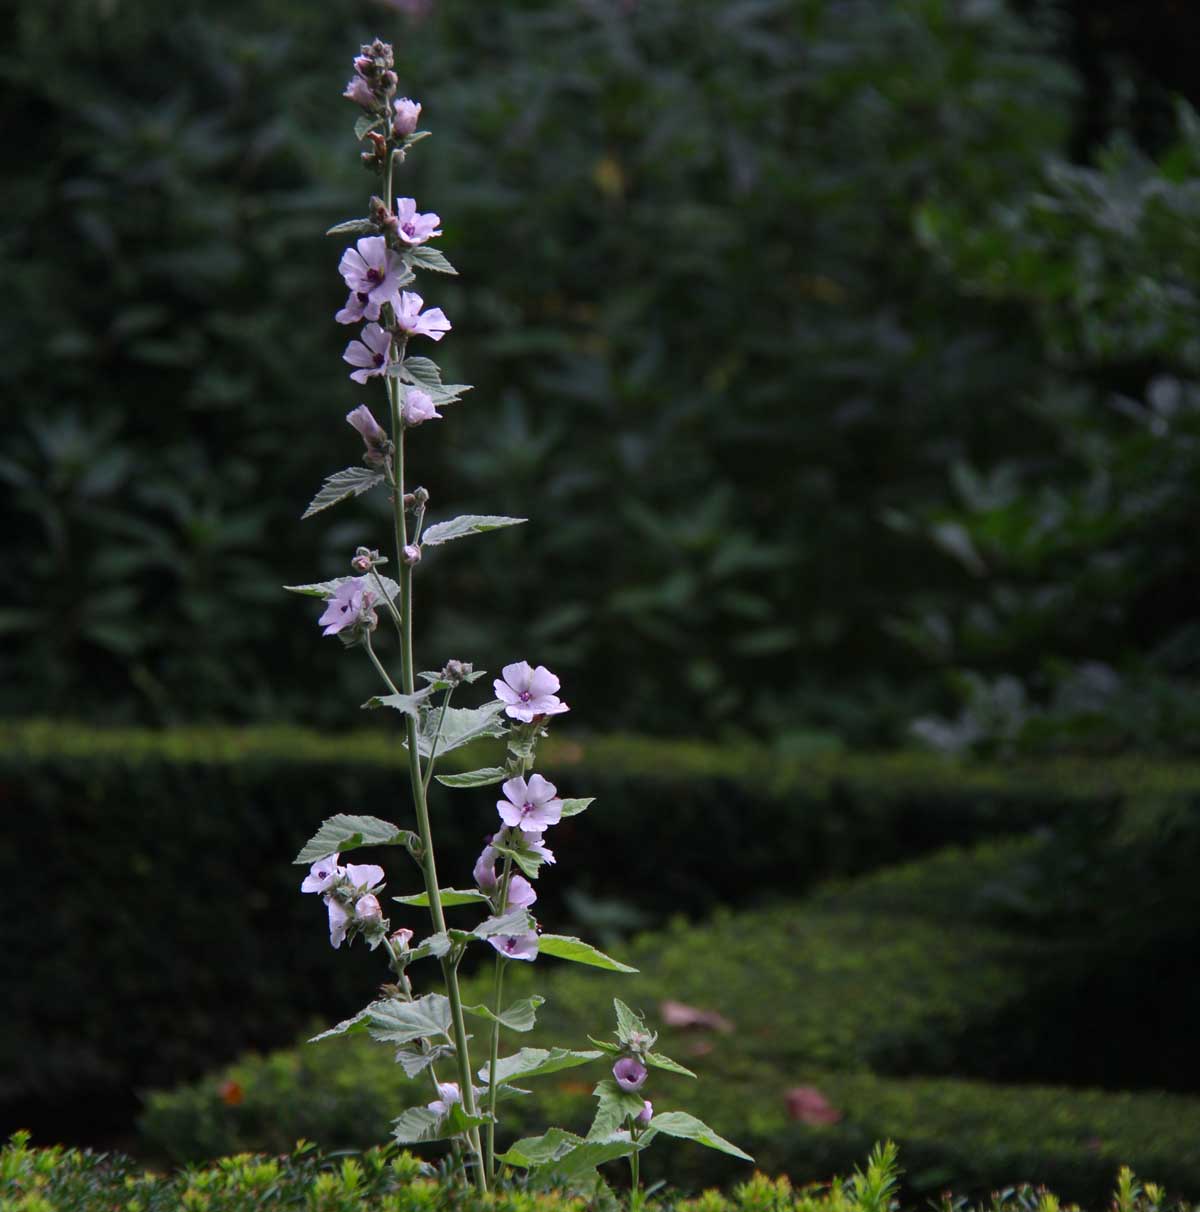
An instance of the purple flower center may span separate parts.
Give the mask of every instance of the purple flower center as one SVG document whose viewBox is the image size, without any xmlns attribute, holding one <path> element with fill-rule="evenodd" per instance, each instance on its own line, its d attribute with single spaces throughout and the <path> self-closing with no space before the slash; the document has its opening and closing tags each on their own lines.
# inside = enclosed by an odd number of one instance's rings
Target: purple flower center
<svg viewBox="0 0 1200 1212">
<path fill-rule="evenodd" d="M 373 283 L 377 283 L 382 280 L 382 275 L 379 270 L 373 267 L 367 269 L 366 279 Z"/>
<path fill-rule="evenodd" d="M 529 702 L 532 697 L 530 690 L 523 690 L 519 696 L 521 702 Z"/>
<path fill-rule="evenodd" d="M 376 353 L 374 356 L 374 366 L 378 368 L 384 364 L 385 359 L 383 353 Z"/>
<path fill-rule="evenodd" d="M 534 804 L 529 801 L 525 801 L 522 806 L 522 812 L 527 814 L 528 813 L 534 811 Z"/>
<path fill-rule="evenodd" d="M 360 304 L 365 305 L 369 300 L 369 294 L 366 292 L 357 292 L 357 298 Z"/>
<path fill-rule="evenodd" d="M 516 950 L 517 944 L 516 938 L 509 938 L 504 945 L 505 950 L 510 953 Z"/>
</svg>

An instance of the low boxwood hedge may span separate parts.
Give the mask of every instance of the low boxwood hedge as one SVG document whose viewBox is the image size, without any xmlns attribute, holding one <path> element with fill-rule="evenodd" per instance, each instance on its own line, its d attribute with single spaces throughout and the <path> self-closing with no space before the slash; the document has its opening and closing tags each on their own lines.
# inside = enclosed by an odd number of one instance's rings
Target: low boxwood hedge
<svg viewBox="0 0 1200 1212">
<path fill-rule="evenodd" d="M 375 968 L 362 953 L 335 955 L 319 943 L 319 906 L 297 894 L 297 873 L 288 860 L 325 814 L 357 808 L 404 818 L 396 734 L 376 730 L 334 738 L 294 729 L 95 730 L 39 721 L 0 725 L 0 798 L 5 806 L 6 846 L 0 850 L 0 883 L 27 894 L 31 910 L 0 921 L 0 947 L 20 980 L 9 982 L 0 1017 L 0 1124 L 15 1125 L 15 1113 L 67 1127 L 62 1115 L 96 1107 L 102 1129 L 132 1110 L 134 1089 L 195 1075 L 246 1048 L 277 1046 L 293 1038 L 314 1013 L 335 1019 L 354 1009 Z M 625 900 L 648 914 L 705 913 L 720 899 L 744 898 L 747 889 L 791 894 L 832 873 L 860 871 L 951 839 L 1016 830 L 1061 817 L 1073 807 L 1091 817 L 1147 778 L 1164 791 L 1200 787 L 1197 769 L 1052 765 L 1028 771 L 957 767 L 924 755 L 786 757 L 756 745 L 715 746 L 609 737 L 549 743 L 541 764 L 567 792 L 599 797 L 592 811 L 555 831 L 560 865 L 541 882 L 542 915 L 556 926 L 587 930 L 595 924 L 569 921 L 566 889 Z M 441 870 L 461 882 L 495 816 L 486 790 L 459 796 L 438 821 Z M 401 858 L 391 865 L 393 890 L 408 890 Z M 475 752 L 461 757 L 466 764 L 492 756 Z"/>
<path fill-rule="evenodd" d="M 302 1144 L 294 1153 L 275 1156 L 241 1154 L 167 1174 L 145 1169 L 128 1158 L 55 1147 L 31 1149 L 27 1134 L 19 1133 L 0 1152 L 0 1208 L 5 1212 L 201 1212 L 257 1212 L 262 1208 L 302 1207 L 311 1212 L 584 1212 L 599 1208 L 618 1212 L 628 1201 L 591 1184 L 587 1193 L 504 1184 L 487 1196 L 452 1186 L 408 1153 L 371 1149 L 358 1156 L 329 1158 Z M 655 1212 L 898 1212 L 901 1194 L 913 1199 L 893 1142 L 874 1148 L 865 1166 L 846 1177 L 797 1189 L 786 1176 L 772 1180 L 757 1171 L 725 1192 L 712 1188 L 693 1198 L 681 1197 L 675 1187 L 660 1190 L 646 1205 Z M 1022 1185 L 994 1193 L 981 1207 L 945 1192 L 937 1206 L 947 1212 L 1060 1212 L 1062 1201 L 1045 1188 Z M 1119 1169 L 1106 1212 L 1186 1212 L 1186 1205 L 1157 1185 L 1140 1183 L 1128 1167 Z M 1103 1193 L 1088 1205 L 1098 1212 L 1106 1203 Z"/>
<path fill-rule="evenodd" d="M 662 1048 L 699 1071 L 700 1083 L 655 1073 L 651 1095 L 659 1106 L 693 1110 L 767 1166 L 806 1180 L 850 1164 L 874 1138 L 892 1135 L 909 1151 L 914 1189 L 1004 1184 L 1036 1176 L 1053 1182 L 1074 1198 L 1098 1198 L 1118 1158 L 1162 1174 L 1184 1191 L 1200 1192 L 1200 1149 L 1190 1125 L 1200 1122 L 1200 1100 L 1154 1093 L 1116 1094 L 1042 1085 L 1002 1085 L 947 1076 L 988 1070 L 991 1058 L 971 1054 L 980 1026 L 1017 1021 L 1030 996 L 1058 982 L 1061 943 L 987 924 L 996 914 L 995 894 L 1013 871 L 1036 861 L 1044 840 L 1021 839 L 964 850 L 954 848 L 916 862 L 820 890 L 806 904 L 783 904 L 736 914 L 723 910 L 701 928 L 677 922 L 667 931 L 643 936 L 620 951 L 641 973 L 619 977 L 562 966 L 512 966 L 505 988 L 514 999 L 537 989 L 549 998 L 524 1045 L 586 1046 L 585 1035 L 607 1033 L 608 998 L 615 994 L 654 1017 L 666 997 L 720 1013 L 733 1024 L 733 1032 L 662 1030 Z M 245 1059 L 191 1086 L 151 1096 L 141 1123 L 147 1142 L 177 1158 L 210 1156 L 240 1148 L 285 1149 L 298 1135 L 316 1139 L 323 1147 L 366 1146 L 379 1140 L 400 1108 L 426 1099 L 425 1088 L 406 1082 L 384 1048 L 355 1037 Z M 520 1134 L 553 1123 L 585 1129 L 599 1066 L 534 1081 L 535 1097 L 506 1104 L 507 1128 Z M 688 1186 L 729 1179 L 728 1159 L 700 1149 L 665 1148 L 663 1173 Z M 815 1085 L 842 1116 L 835 1124 L 813 1126 L 789 1118 L 788 1090 Z M 466 996 L 487 997 L 483 983 Z"/>
</svg>

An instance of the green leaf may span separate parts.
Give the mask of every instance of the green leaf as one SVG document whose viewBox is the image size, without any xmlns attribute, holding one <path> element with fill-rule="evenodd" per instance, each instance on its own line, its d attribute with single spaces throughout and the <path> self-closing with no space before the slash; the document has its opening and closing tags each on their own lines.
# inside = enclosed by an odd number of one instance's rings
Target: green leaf
<svg viewBox="0 0 1200 1212">
<path fill-rule="evenodd" d="M 372 1007 L 368 1006 L 349 1018 L 309 1039 L 308 1043 L 314 1043 L 330 1038 L 351 1034 L 358 1034 L 365 1033 L 368 1028 L 368 1018 Z"/>
<path fill-rule="evenodd" d="M 432 688 L 426 687 L 412 694 L 402 694 L 398 693 L 382 696 L 373 696 L 362 705 L 364 709 L 376 708 L 382 706 L 398 710 L 419 720 L 419 706 L 433 693 Z"/>
<path fill-rule="evenodd" d="M 488 898 L 482 893 L 476 890 L 439 889 L 439 893 L 443 907 L 453 907 L 482 901 L 487 902 Z M 423 908 L 429 907 L 429 897 L 425 891 L 411 896 L 396 897 L 392 898 L 395 902 L 414 907 Z"/>
<path fill-rule="evenodd" d="M 463 1109 L 461 1103 L 454 1103 L 444 1117 L 426 1107 L 409 1108 L 395 1120 L 393 1126 L 393 1137 L 400 1144 L 413 1144 L 439 1140 L 463 1134 L 490 1121 L 490 1116 L 469 1116 Z"/>
<path fill-rule="evenodd" d="M 528 879 L 537 879 L 543 860 L 527 849 L 505 846 L 493 843 L 494 848 L 499 856 L 511 858 Z"/>
<path fill-rule="evenodd" d="M 441 369 L 432 359 L 422 356 L 411 356 L 405 358 L 399 365 L 401 378 L 405 381 L 427 389 L 442 386 Z"/>
<path fill-rule="evenodd" d="M 432 691 L 437 691 L 451 689 L 455 684 L 442 678 L 442 671 L 419 672 L 418 677 L 430 683 Z M 461 681 L 467 683 L 473 683 L 486 675 L 487 670 L 474 670 L 462 677 Z"/>
<path fill-rule="evenodd" d="M 441 1036 L 448 1038 L 451 1024 L 451 1012 L 449 1000 L 441 994 L 428 994 L 409 1003 L 391 998 L 368 1007 L 369 1028 L 372 1038 L 382 1042 L 405 1044 L 424 1037 L 431 1038 Z"/>
<path fill-rule="evenodd" d="M 594 802 L 595 797 L 589 797 L 587 798 L 571 798 L 562 800 L 562 817 L 565 818 L 573 816 L 583 812 Z"/>
<path fill-rule="evenodd" d="M 589 1035 L 588 1038 L 590 1042 L 608 1054 L 615 1055 L 622 1053 L 624 1050 L 620 1045 L 607 1041 L 599 1040 Z"/>
<path fill-rule="evenodd" d="M 642 1055 L 646 1065 L 654 1068 L 692 1078 L 697 1078 L 695 1073 L 665 1055 L 652 1052 L 647 1052 Z"/>
<path fill-rule="evenodd" d="M 439 706 L 429 707 L 422 712 L 421 727 L 418 737 L 418 747 L 422 756 L 429 757 L 433 750 L 434 737 L 441 722 L 441 730 L 436 752 L 440 756 L 478 739 L 496 737 L 503 734 L 505 727 L 502 716 L 504 705 L 496 700 L 475 708 L 450 708 L 445 711 L 445 720 L 441 720 L 443 709 Z"/>
<path fill-rule="evenodd" d="M 357 235 L 373 233 L 378 230 L 375 224 L 368 218 L 344 221 L 333 226 L 326 231 L 324 235 L 331 236 Z"/>
<path fill-rule="evenodd" d="M 363 494 L 384 481 L 384 475 L 365 466 L 348 468 L 332 474 L 325 479 L 322 486 L 301 516 L 302 521 L 346 499 Z"/>
<path fill-rule="evenodd" d="M 343 584 L 350 580 L 358 580 L 362 577 L 340 577 L 328 581 L 301 585 L 291 585 L 283 587 L 286 591 L 326 600 L 332 598 Z M 379 579 L 389 597 L 394 600 L 400 593 L 399 583 L 381 575 Z M 370 588 L 378 590 L 379 586 L 373 575 L 368 579 Z"/>
<path fill-rule="evenodd" d="M 700 1120 L 685 1112 L 675 1111 L 662 1113 L 653 1117 L 640 1139 L 647 1144 L 654 1134 L 660 1133 L 678 1138 L 690 1140 L 750 1162 L 755 1159 L 715 1132 Z"/>
<path fill-rule="evenodd" d="M 577 1179 L 605 1162 L 628 1156 L 642 1148 L 640 1142 L 633 1142 L 627 1132 L 607 1140 L 584 1140 L 559 1128 L 552 1128 L 541 1137 L 527 1138 L 515 1142 L 498 1160 L 514 1166 L 556 1175 L 568 1180 Z"/>
<path fill-rule="evenodd" d="M 458 774 L 434 776 L 438 782 L 448 787 L 455 788 L 467 788 L 491 785 L 503 782 L 508 776 L 508 772 L 504 768 L 490 767 Z"/>
<path fill-rule="evenodd" d="M 436 546 L 456 539 L 524 523 L 528 519 L 488 515 L 461 515 L 453 519 L 430 526 L 422 532 L 421 541 L 423 546 Z"/>
<path fill-rule="evenodd" d="M 409 255 L 412 266 L 441 273 L 454 275 L 458 272 L 439 249 L 426 245 L 422 245 L 412 248 Z"/>
<path fill-rule="evenodd" d="M 293 863 L 300 865 L 310 864 L 333 853 L 339 853 L 370 845 L 409 845 L 411 841 L 417 841 L 416 835 L 379 818 L 371 816 L 339 814 L 326 820 L 300 851 Z"/>
<path fill-rule="evenodd" d="M 617 1023 L 617 1034 L 620 1041 L 625 1044 L 629 1043 L 633 1033 L 645 1034 L 645 1025 L 644 1016 L 634 1011 L 618 998 L 614 998 L 613 1002 Z"/>
<path fill-rule="evenodd" d="M 355 122 L 354 129 L 356 138 L 360 141 L 363 140 L 366 134 L 377 127 L 381 127 L 383 123 L 383 118 L 379 116 L 360 115 Z"/>
<path fill-rule="evenodd" d="M 526 1032 L 532 1029 L 536 1021 L 536 1011 L 546 1000 L 538 994 L 513 1003 L 498 1015 L 484 1004 L 463 1006 L 464 1011 L 475 1016 L 519 1032 Z"/>
<path fill-rule="evenodd" d="M 511 935 L 528 933 L 534 929 L 534 923 L 528 909 L 519 907 L 499 916 L 491 916 L 474 929 L 474 935 L 481 939 L 501 935 Z"/>
<path fill-rule="evenodd" d="M 605 1139 L 623 1128 L 628 1118 L 639 1115 L 644 1110 L 644 1098 L 640 1095 L 622 1090 L 613 1079 L 605 1079 L 596 1085 L 593 1092 L 600 1102 L 588 1134 L 588 1140 Z"/>
<path fill-rule="evenodd" d="M 539 950 L 542 954 L 611 971 L 627 973 L 635 973 L 639 970 L 615 960 L 599 950 L 575 937 L 552 934 L 541 934 L 539 938 Z"/>
<path fill-rule="evenodd" d="M 522 1048 L 516 1053 L 499 1060 L 496 1067 L 496 1081 L 501 1082 L 530 1078 L 580 1066 L 600 1058 L 604 1052 L 591 1050 L 581 1051 L 559 1049 Z M 481 1081 L 489 1083 L 490 1078 L 489 1067 L 485 1065 L 477 1072 Z"/>
<path fill-rule="evenodd" d="M 404 1046 L 397 1050 L 395 1059 L 410 1079 L 418 1076 L 433 1063 L 446 1056 L 454 1054 L 453 1045 L 440 1044 L 434 1046 L 427 1052 L 414 1047 Z"/>
<path fill-rule="evenodd" d="M 439 958 L 449 953 L 451 942 L 449 934 L 445 932 L 438 932 L 421 941 L 415 949 L 415 958 L 424 958 L 428 956 Z"/>
</svg>

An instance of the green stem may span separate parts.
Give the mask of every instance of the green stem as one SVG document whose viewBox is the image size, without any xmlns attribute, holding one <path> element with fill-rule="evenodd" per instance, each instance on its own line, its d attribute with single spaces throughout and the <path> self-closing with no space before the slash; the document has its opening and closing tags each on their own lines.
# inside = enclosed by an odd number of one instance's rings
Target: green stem
<svg viewBox="0 0 1200 1212">
<path fill-rule="evenodd" d="M 383 680 L 393 694 L 398 694 L 399 692 L 388 674 L 386 669 L 379 660 L 373 649 L 369 631 L 363 630 L 364 645 L 370 659 Z"/>
<path fill-rule="evenodd" d="M 434 768 L 438 746 L 453 690 L 451 686 L 446 692 L 433 741 L 431 745 L 430 755 L 427 761 L 423 782 L 424 789 L 427 795 Z"/>
<path fill-rule="evenodd" d="M 631 1171 L 631 1183 L 630 1212 L 637 1212 L 639 1204 L 639 1154 L 636 1150 L 628 1157 Z"/>
<path fill-rule="evenodd" d="M 401 423 L 398 380 L 388 375 L 387 387 L 395 449 L 393 507 L 396 553 L 401 589 L 401 683 L 405 694 L 414 692 L 414 667 L 412 629 L 412 566 L 403 561 L 403 552 L 407 542 L 407 522 L 404 503 L 404 432 Z M 422 866 L 434 932 L 445 933 L 446 925 L 440 894 L 427 802 L 421 768 L 416 719 L 406 713 L 405 718 L 410 783 L 422 850 Z M 467 1035 L 455 959 L 448 953 L 441 962 L 450 1008 L 463 1107 L 467 1115 L 475 1117 L 477 1113 Z M 474 1162 L 476 1185 L 485 1193 L 489 1185 L 478 1128 L 468 1134 Z M 392 342 L 391 361 L 403 360 L 407 339 Z"/>
<path fill-rule="evenodd" d="M 499 1058 L 500 1022 L 494 1021 L 491 1029 L 488 1101 L 488 1113 L 492 1117 L 487 1126 L 486 1141 L 486 1161 L 489 1177 L 494 1180 L 496 1171 L 495 1152 L 495 1123 L 497 1096 L 496 1072 Z M 504 972 L 507 960 L 497 951 L 494 980 L 493 1013 L 500 1018 Z M 511 857 L 506 855 L 501 879 L 498 904 L 496 910 L 497 916 L 502 916 L 506 910 L 512 863 Z"/>
<path fill-rule="evenodd" d="M 394 603 L 389 595 L 377 570 L 373 566 L 371 572 L 379 589 L 383 600 L 392 616 L 398 631 L 402 630 L 401 617 Z"/>
</svg>

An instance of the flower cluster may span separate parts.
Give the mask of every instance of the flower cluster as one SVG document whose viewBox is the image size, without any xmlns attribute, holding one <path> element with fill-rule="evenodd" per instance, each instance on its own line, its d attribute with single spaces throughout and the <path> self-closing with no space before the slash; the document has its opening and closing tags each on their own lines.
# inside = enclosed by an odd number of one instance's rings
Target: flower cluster
<svg viewBox="0 0 1200 1212">
<path fill-rule="evenodd" d="M 321 894 L 327 908 L 331 944 L 336 950 L 346 938 L 362 932 L 373 948 L 388 930 L 376 892 L 381 888 L 384 878 L 383 868 L 373 864 L 338 864 L 339 854 L 333 853 L 313 863 L 301 886 L 301 892 Z"/>
</svg>

